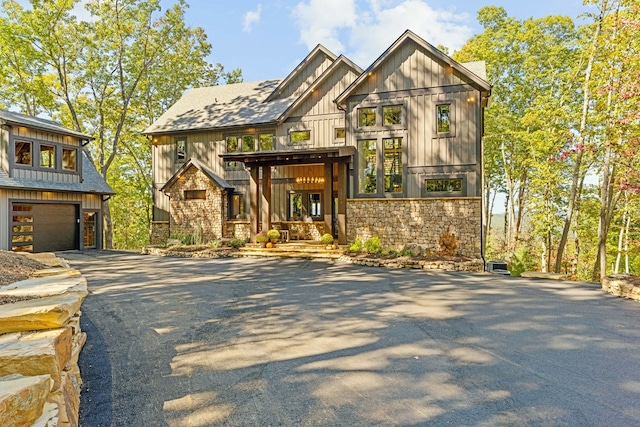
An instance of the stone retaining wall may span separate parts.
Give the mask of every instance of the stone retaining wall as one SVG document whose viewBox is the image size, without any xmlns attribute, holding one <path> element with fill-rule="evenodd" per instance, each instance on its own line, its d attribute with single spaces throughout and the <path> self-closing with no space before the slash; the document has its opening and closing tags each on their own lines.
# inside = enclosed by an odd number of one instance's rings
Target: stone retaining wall
<svg viewBox="0 0 640 427">
<path fill-rule="evenodd" d="M 169 233 L 169 221 L 151 221 L 151 226 L 150 245 L 165 245 L 170 236 Z"/>
<path fill-rule="evenodd" d="M 17 426 L 77 427 L 80 399 L 80 387 L 82 383 L 78 365 L 78 358 L 87 336 L 80 329 L 80 307 L 88 293 L 86 279 L 76 270 L 71 269 L 59 258 L 60 267 L 37 271 L 35 278 L 0 287 L 0 295 L 16 301 L 0 305 L 0 418 L 2 427 Z M 46 262 L 46 257 L 37 260 Z"/>
<path fill-rule="evenodd" d="M 631 281 L 629 276 L 625 275 L 613 275 L 605 278 L 602 282 L 602 288 L 604 291 L 616 296 L 627 298 L 637 301 L 640 301 L 640 286 L 634 285 Z"/>
<path fill-rule="evenodd" d="M 481 258 L 481 198 L 430 198 L 428 199 L 351 199 L 347 201 L 347 236 L 350 242 L 357 238 L 364 241 L 374 236 L 379 237 L 383 248 L 400 250 L 407 244 L 418 244 L 433 252 L 441 251 L 438 241 L 440 234 L 451 231 L 459 241 L 458 253 L 473 258 Z"/>
</svg>

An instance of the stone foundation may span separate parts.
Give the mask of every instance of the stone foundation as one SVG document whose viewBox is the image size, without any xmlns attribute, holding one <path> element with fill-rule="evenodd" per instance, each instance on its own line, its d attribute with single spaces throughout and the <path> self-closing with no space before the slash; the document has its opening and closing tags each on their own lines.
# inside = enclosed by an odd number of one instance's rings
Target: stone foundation
<svg viewBox="0 0 640 427">
<path fill-rule="evenodd" d="M 232 239 L 234 238 L 248 240 L 250 239 L 250 222 L 247 220 L 230 220 L 225 223 L 225 235 L 224 237 Z"/>
<path fill-rule="evenodd" d="M 447 231 L 452 232 L 459 241 L 458 254 L 474 258 L 481 258 L 481 198 L 431 198 L 427 199 L 351 199 L 347 201 L 347 237 L 350 242 L 357 238 L 364 241 L 374 236 L 379 237 L 383 248 L 400 250 L 407 244 L 418 244 L 433 252 L 441 251 L 438 241 L 440 235 Z"/>
<path fill-rule="evenodd" d="M 150 245 L 165 245 L 169 237 L 169 221 L 152 221 L 151 226 Z"/>
</svg>

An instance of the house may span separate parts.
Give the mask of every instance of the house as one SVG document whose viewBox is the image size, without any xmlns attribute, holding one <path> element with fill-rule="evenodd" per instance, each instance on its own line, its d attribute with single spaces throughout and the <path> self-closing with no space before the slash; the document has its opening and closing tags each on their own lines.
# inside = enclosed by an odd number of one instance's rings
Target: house
<svg viewBox="0 0 640 427">
<path fill-rule="evenodd" d="M 114 193 L 83 152 L 82 146 L 90 141 L 91 137 L 64 127 L 55 122 L 0 109 L 0 249 L 21 252 L 40 252 L 95 248 L 102 248 L 101 231 L 102 201 Z"/>
<path fill-rule="evenodd" d="M 459 64 L 410 31 L 406 31 L 366 70 L 319 45 L 284 79 L 191 89 L 143 133 L 151 137 L 153 156 L 154 207 L 153 238 L 157 243 L 170 235 L 201 233 L 205 240 L 223 237 L 254 237 L 258 230 L 279 227 L 301 238 L 316 239 L 325 232 L 335 235 L 341 244 L 378 235 L 384 247 L 401 249 L 407 243 L 418 243 L 438 251 L 438 237 L 447 230 L 457 235 L 461 254 L 479 257 L 481 245 L 481 197 L 483 116 L 491 88 L 485 77 L 484 63 Z"/>
</svg>

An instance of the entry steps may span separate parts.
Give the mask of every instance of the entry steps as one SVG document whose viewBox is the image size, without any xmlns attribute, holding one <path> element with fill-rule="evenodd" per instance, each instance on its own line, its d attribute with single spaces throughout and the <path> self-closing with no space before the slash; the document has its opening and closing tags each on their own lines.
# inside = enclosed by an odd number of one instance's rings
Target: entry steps
<svg viewBox="0 0 640 427">
<path fill-rule="evenodd" d="M 293 258 L 305 258 L 309 259 L 314 258 L 339 259 L 349 247 L 347 246 L 339 246 L 338 249 L 327 249 L 325 245 L 318 242 L 309 241 L 311 242 L 295 242 L 277 243 L 274 248 L 262 248 L 260 244 L 248 244 L 232 255 L 236 257 L 270 257 Z"/>
</svg>

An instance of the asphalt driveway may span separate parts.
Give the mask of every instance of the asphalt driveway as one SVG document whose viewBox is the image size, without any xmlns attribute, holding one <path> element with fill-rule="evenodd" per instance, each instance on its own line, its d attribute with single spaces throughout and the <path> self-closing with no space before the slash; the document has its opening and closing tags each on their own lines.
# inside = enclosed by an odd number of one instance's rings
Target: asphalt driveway
<svg viewBox="0 0 640 427">
<path fill-rule="evenodd" d="M 328 261 L 257 259 L 174 259 L 104 251 L 61 253 L 89 279 L 90 293 L 83 306 L 82 326 L 90 335 L 79 360 L 83 379 L 81 426 L 391 426 L 449 425 L 457 426 L 640 426 L 640 303 L 604 295 L 597 284 L 518 279 L 479 274 L 445 273 L 369 268 Z"/>
</svg>

